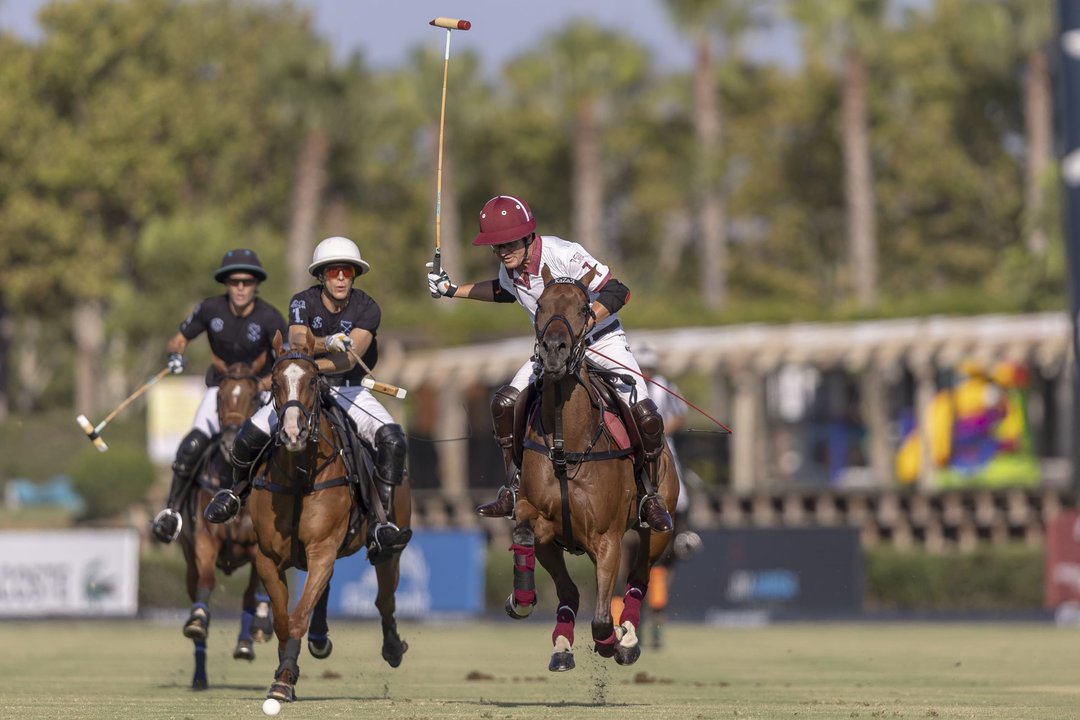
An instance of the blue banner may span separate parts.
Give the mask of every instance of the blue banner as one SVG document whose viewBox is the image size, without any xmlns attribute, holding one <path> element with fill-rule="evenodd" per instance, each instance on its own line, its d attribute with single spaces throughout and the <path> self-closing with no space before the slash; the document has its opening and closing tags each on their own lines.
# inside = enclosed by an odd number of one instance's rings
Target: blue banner
<svg viewBox="0 0 1080 720">
<path fill-rule="evenodd" d="M 401 557 L 399 586 L 396 594 L 397 618 L 421 618 L 480 615 L 484 609 L 486 539 L 480 530 L 429 530 L 416 530 Z M 364 550 L 352 556 L 337 560 L 331 584 L 327 615 L 334 617 L 374 618 L 379 616 L 374 603 L 377 591 L 377 579 L 374 567 L 368 561 Z M 293 605 L 297 601 L 307 573 L 297 572 L 289 580 Z"/>
</svg>

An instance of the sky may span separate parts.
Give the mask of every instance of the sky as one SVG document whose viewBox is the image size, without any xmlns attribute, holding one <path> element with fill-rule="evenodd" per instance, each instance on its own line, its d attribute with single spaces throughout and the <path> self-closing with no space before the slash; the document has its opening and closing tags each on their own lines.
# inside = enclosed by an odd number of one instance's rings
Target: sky
<svg viewBox="0 0 1080 720">
<path fill-rule="evenodd" d="M 535 46 L 543 34 L 563 27 L 581 17 L 599 25 L 629 33 L 649 48 L 657 68 L 668 71 L 689 69 L 692 64 L 692 48 L 670 23 L 662 0 L 293 0 L 294 4 L 311 10 L 316 31 L 330 42 L 337 57 L 343 59 L 359 49 L 370 64 L 378 68 L 392 67 L 404 60 L 413 47 L 427 43 L 441 50 L 445 42 L 445 31 L 427 25 L 437 15 L 465 19 L 473 23 L 470 32 L 453 32 L 451 54 L 460 45 L 479 54 L 488 68 L 500 67 L 505 61 Z M 789 26 L 747 39 L 747 53 L 753 59 L 791 64 L 798 62 L 797 38 Z M 34 16 L 45 0 L 0 0 L 0 27 L 32 40 L 39 35 Z"/>
</svg>

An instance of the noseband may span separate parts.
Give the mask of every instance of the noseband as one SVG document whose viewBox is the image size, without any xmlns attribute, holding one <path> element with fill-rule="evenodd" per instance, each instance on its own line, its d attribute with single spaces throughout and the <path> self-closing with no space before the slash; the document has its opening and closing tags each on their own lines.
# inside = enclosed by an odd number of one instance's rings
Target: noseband
<svg viewBox="0 0 1080 720">
<path fill-rule="evenodd" d="M 573 338 L 573 343 L 567 362 L 567 369 L 569 374 L 576 374 L 583 360 L 586 347 L 585 338 L 587 323 L 583 324 L 580 334 L 575 332 L 568 318 L 562 314 L 554 314 L 542 326 L 536 329 L 536 355 L 539 356 L 539 345 L 553 322 L 558 321 L 562 322 L 565 326 L 569 335 Z M 580 290 L 584 297 L 584 310 L 586 317 L 595 319 L 595 314 L 589 301 L 590 294 L 588 288 L 577 279 L 570 277 L 556 277 L 547 285 L 571 285 Z"/>
<path fill-rule="evenodd" d="M 281 407 L 277 407 L 277 399 L 273 400 L 275 406 L 278 423 L 278 429 L 276 435 L 280 442 L 280 436 L 284 427 L 284 414 L 291 407 L 296 407 L 304 419 L 303 425 L 306 426 L 308 442 L 318 438 L 320 404 L 318 390 L 313 405 L 310 411 L 300 400 L 288 400 Z M 277 358 L 274 363 L 273 370 L 276 374 L 278 364 L 288 361 L 303 361 L 311 364 L 321 384 L 322 379 L 318 374 L 318 367 L 313 357 L 298 351 L 290 351 Z"/>
</svg>

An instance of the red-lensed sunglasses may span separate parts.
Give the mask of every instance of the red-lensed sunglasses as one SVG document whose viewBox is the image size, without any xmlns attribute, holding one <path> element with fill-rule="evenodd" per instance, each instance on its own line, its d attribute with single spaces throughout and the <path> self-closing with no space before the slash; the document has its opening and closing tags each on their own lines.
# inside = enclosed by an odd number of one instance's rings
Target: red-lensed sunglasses
<svg viewBox="0 0 1080 720">
<path fill-rule="evenodd" d="M 338 277 L 345 279 L 352 279 L 356 274 L 356 270 L 353 265 L 334 265 L 328 266 L 323 270 L 325 277 L 332 279 Z"/>
</svg>

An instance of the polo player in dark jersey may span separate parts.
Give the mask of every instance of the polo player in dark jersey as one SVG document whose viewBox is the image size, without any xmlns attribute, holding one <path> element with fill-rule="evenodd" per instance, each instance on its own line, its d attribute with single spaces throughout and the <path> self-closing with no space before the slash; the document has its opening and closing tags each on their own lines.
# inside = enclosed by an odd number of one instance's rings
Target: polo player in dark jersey
<svg viewBox="0 0 1080 720">
<path fill-rule="evenodd" d="M 332 386 L 332 395 L 337 403 L 353 420 L 360 438 L 375 450 L 375 483 L 383 509 L 389 518 L 393 488 L 403 483 L 407 450 L 405 435 L 402 428 L 379 402 L 361 383 L 366 371 L 353 355 L 359 356 L 366 368 L 373 369 L 378 359 L 377 331 L 381 321 L 381 309 L 374 299 L 353 285 L 355 278 L 370 270 L 355 243 L 344 236 L 324 239 L 316 248 L 308 271 L 320 282 L 293 296 L 289 309 L 289 343 L 299 345 L 308 331 L 315 337 L 316 364 Z M 271 439 L 271 426 L 277 419 L 273 406 L 266 405 L 244 424 L 235 441 L 233 453 L 234 489 L 218 491 L 204 513 L 209 522 L 225 522 L 236 515 L 250 490 L 250 472 L 262 449 Z M 373 501 L 367 504 L 368 535 L 366 540 L 369 562 L 379 564 L 402 551 L 412 536 L 411 528 L 401 529 L 392 522 L 378 523 Z"/>
<path fill-rule="evenodd" d="M 212 353 L 227 365 L 239 362 L 251 364 L 264 352 L 273 358 L 272 339 L 276 331 L 285 332 L 286 324 L 280 312 L 257 296 L 258 284 L 268 277 L 256 253 L 248 248 L 227 251 L 213 277 L 226 286 L 226 294 L 209 297 L 197 305 L 167 344 L 168 366 L 174 374 L 182 373 L 186 365 L 183 354 L 189 341 L 206 331 Z M 172 468 L 174 473 L 165 507 L 151 522 L 153 537 L 164 543 L 171 543 L 180 533 L 182 522 L 177 506 L 192 480 L 196 465 L 208 447 L 212 437 L 220 431 L 217 404 L 218 387 L 222 379 L 220 371 L 211 364 L 206 373 L 207 389 L 196 413 L 192 429 L 179 445 Z M 265 382 L 260 382 L 260 389 L 267 390 L 271 363 L 267 362 L 261 374 Z"/>
</svg>

